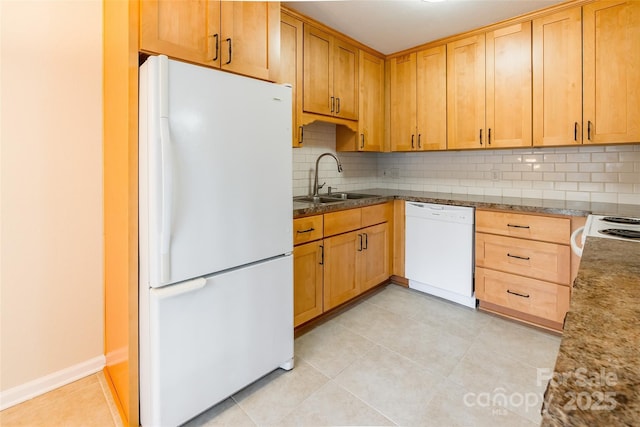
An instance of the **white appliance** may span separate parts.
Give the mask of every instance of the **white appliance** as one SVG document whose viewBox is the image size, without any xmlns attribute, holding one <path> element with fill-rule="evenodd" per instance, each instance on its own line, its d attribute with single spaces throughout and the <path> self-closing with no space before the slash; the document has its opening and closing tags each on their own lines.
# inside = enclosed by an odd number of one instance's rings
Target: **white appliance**
<svg viewBox="0 0 640 427">
<path fill-rule="evenodd" d="M 576 255 L 582 256 L 582 248 L 588 236 L 594 237 L 614 239 L 634 242 L 640 242 L 640 218 L 598 215 L 588 215 L 585 226 L 577 229 L 571 234 L 571 248 Z M 577 240 L 581 233 L 581 245 L 578 245 Z"/>
<path fill-rule="evenodd" d="M 171 426 L 183 423 L 278 367 L 293 368 L 292 161 L 290 144 L 291 124 L 291 88 L 171 60 L 164 56 L 151 56 L 140 68 L 139 152 L 140 336 L 140 410 L 142 426 Z"/>
<path fill-rule="evenodd" d="M 473 283 L 474 208 L 414 202 L 405 202 L 405 274 L 409 281 L 409 287 L 430 294 L 470 307 L 476 308 Z"/>
</svg>

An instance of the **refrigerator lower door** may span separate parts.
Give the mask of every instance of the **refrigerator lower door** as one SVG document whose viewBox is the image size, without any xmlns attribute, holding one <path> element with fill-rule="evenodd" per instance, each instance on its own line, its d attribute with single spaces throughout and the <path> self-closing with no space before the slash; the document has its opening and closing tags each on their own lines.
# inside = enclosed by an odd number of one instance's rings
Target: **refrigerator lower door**
<svg viewBox="0 0 640 427">
<path fill-rule="evenodd" d="M 141 312 L 148 312 L 148 322 L 141 322 L 141 422 L 143 426 L 171 426 L 183 423 L 273 370 L 281 366 L 290 369 L 293 362 L 293 300 L 292 283 L 293 271 L 292 256 L 289 255 L 227 272 L 183 283 L 149 291 L 147 310 L 141 306 Z"/>
</svg>

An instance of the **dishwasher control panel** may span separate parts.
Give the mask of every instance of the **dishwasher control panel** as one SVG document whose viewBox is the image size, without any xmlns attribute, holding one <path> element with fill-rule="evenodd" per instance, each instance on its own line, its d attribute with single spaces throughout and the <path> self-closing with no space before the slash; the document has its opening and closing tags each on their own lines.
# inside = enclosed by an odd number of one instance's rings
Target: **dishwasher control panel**
<svg viewBox="0 0 640 427">
<path fill-rule="evenodd" d="M 461 223 L 466 224 L 474 224 L 474 209 L 470 207 L 462 206 L 445 205 L 428 203 L 414 202 L 406 202 L 405 211 L 405 215 L 421 218 L 429 218 L 436 220 Z"/>
</svg>

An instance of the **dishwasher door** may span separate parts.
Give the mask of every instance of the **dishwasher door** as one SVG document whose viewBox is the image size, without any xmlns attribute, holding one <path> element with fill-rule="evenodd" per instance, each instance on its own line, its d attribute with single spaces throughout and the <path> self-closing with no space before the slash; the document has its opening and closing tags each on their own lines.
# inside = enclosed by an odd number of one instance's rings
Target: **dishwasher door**
<svg viewBox="0 0 640 427">
<path fill-rule="evenodd" d="M 474 250 L 474 209 L 470 207 L 453 206 L 413 202 L 406 202 L 405 211 L 405 275 L 409 280 L 409 286 L 414 289 L 475 308 L 476 304 L 473 285 Z"/>
</svg>

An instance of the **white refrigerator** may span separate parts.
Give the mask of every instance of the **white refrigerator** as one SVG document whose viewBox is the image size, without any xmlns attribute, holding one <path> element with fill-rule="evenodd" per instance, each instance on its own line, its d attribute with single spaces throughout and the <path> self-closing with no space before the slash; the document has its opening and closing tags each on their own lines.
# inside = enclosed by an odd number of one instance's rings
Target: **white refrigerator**
<svg viewBox="0 0 640 427">
<path fill-rule="evenodd" d="M 169 426 L 181 424 L 209 408 L 274 369 L 293 367 L 292 171 L 291 135 L 291 88 L 172 60 L 164 56 L 151 56 L 140 66 L 139 121 L 139 272 L 140 412 L 142 426 Z"/>
</svg>

